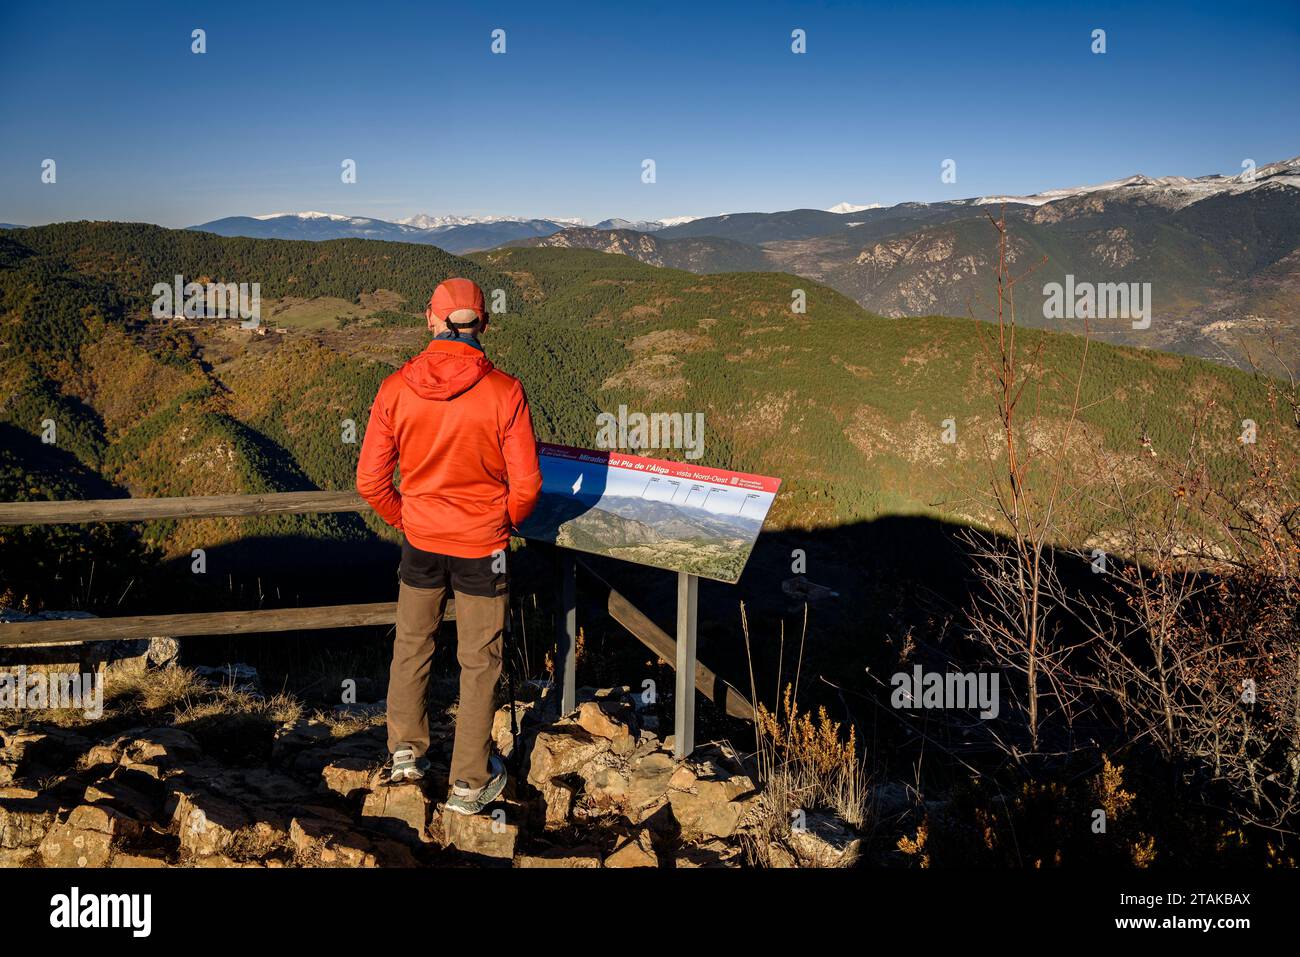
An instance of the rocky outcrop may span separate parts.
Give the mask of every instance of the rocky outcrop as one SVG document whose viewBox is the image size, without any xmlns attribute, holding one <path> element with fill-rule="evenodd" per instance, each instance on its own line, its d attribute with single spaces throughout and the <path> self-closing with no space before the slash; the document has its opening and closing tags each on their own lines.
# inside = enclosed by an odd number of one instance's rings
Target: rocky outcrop
<svg viewBox="0 0 1300 957">
<path fill-rule="evenodd" d="M 433 806 L 424 786 L 414 783 L 387 785 L 383 783 L 381 771 L 375 773 L 370 789 L 364 796 L 362 816 L 371 820 L 378 826 L 400 837 L 413 841 L 426 842 L 430 840 L 428 828 Z"/>
<path fill-rule="evenodd" d="M 672 755 L 670 743 L 642 726 L 635 699 L 626 689 L 584 690 L 576 713 L 524 731 L 529 760 L 525 781 L 545 833 L 601 824 L 617 837 L 605 852 L 604 867 L 678 866 L 738 866 L 742 857 L 739 840 L 747 816 L 757 802 L 758 790 L 736 757 L 718 745 L 701 746 L 688 760 L 678 761 Z M 729 852 L 700 852 L 698 847 L 721 841 Z M 549 853 L 562 858 L 562 850 Z"/>
<path fill-rule="evenodd" d="M 860 846 L 860 839 L 847 824 L 834 816 L 822 813 L 812 812 L 806 814 L 800 826 L 791 828 L 788 840 L 800 864 L 804 866 L 822 868 L 845 867 L 855 862 Z"/>
<path fill-rule="evenodd" d="M 290 721 L 274 729 L 260 764 L 231 763 L 243 750 L 220 747 L 220 729 L 207 717 L 202 728 L 138 726 L 96 736 L 93 723 L 74 729 L 39 724 L 0 733 L 0 866 L 93 867 L 412 867 L 455 863 L 493 866 L 607 868 L 738 867 L 747 859 L 742 847 L 760 795 L 742 763 L 725 746 L 705 745 L 683 762 L 672 757 L 671 740 L 658 737 L 641 701 L 626 688 L 582 689 L 578 708 L 571 715 L 556 717 L 548 687 L 527 687 L 528 701 L 514 702 L 519 737 L 511 735 L 509 705 L 499 712 L 493 728 L 501 753 L 513 756 L 512 779 L 501 799 L 476 817 L 449 813 L 443 805 L 453 724 L 434 724 L 430 774 L 420 783 L 387 784 L 381 764 L 386 755 L 382 710 L 361 710 L 341 727 L 326 715 Z M 788 854 L 797 865 L 840 866 L 852 853 L 855 837 L 819 820 Z M 232 734 L 244 728 L 232 714 Z"/>
<path fill-rule="evenodd" d="M 443 833 L 447 845 L 455 848 L 479 863 L 511 864 L 514 860 L 524 815 L 522 807 L 511 802 L 502 802 L 482 815 L 464 815 L 443 809 Z"/>
</svg>

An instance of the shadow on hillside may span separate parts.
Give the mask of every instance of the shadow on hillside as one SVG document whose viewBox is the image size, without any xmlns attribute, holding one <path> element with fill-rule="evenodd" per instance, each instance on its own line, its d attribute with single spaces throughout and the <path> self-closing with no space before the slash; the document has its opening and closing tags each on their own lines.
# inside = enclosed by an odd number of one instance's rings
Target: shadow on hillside
<svg viewBox="0 0 1300 957">
<path fill-rule="evenodd" d="M 931 670 L 972 670 L 973 648 L 965 640 L 964 615 L 981 589 L 975 558 L 960 537 L 965 527 L 926 517 L 890 516 L 835 527 L 762 533 L 737 585 L 700 580 L 698 660 L 747 696 L 775 709 L 786 686 L 798 679 L 798 700 L 803 710 L 825 703 L 833 718 L 888 735 L 898 728 L 881 726 L 880 711 L 889 711 L 889 680 L 906 648 L 914 644 L 918 649 L 911 661 Z M 676 634 L 676 575 L 595 556 L 582 559 L 670 635 Z M 632 670 L 620 679 L 636 687 L 644 677 L 644 648 L 591 599 L 599 590 L 586 588 L 579 574 L 579 625 L 587 629 L 588 644 L 597 628 L 616 636 L 607 647 L 627 641 Z M 1085 559 L 1069 551 L 1049 552 L 1064 587 L 1098 597 L 1108 593 Z M 748 740 L 748 727 L 701 712 L 697 742 L 712 732 Z M 834 593 L 806 601 L 798 587 L 805 580 Z"/>
<path fill-rule="evenodd" d="M 168 560 L 159 572 L 168 582 L 166 607 L 149 608 L 143 613 L 193 613 L 359 604 L 396 601 L 400 547 L 369 532 L 358 516 L 346 515 L 360 526 L 353 541 L 314 537 L 307 534 L 251 537 L 205 549 L 205 573 L 193 573 L 193 559 L 187 555 Z M 358 693 L 374 691 L 382 698 L 383 672 L 391 649 L 392 625 L 192 637 L 183 641 L 183 664 L 214 666 L 237 662 L 252 665 L 278 688 L 322 691 L 338 673 L 358 681 Z"/>
<path fill-rule="evenodd" d="M 895 659 L 909 631 L 956 654 L 955 639 L 961 611 L 970 606 L 978 584 L 973 558 L 959 537 L 962 527 L 925 517 L 892 516 L 829 528 L 762 533 L 740 581 L 736 585 L 700 580 L 699 660 L 748 696 L 751 670 L 740 619 L 743 601 L 748 623 L 754 681 L 760 700 L 774 704 L 779 671 L 782 685 L 791 680 L 802 654 L 801 691 L 812 690 L 821 677 L 865 695 L 876 683 L 864 680 L 863 669 L 879 670 Z M 178 558 L 169 564 L 168 574 L 187 583 L 165 610 L 174 612 L 344 604 L 395 600 L 399 547 L 373 536 L 354 542 L 318 540 L 305 535 L 254 537 L 207 550 L 207 575 L 189 575 L 190 558 Z M 581 552 L 582 560 L 671 636 L 676 628 L 676 574 Z M 269 642 L 293 643 L 295 658 L 308 653 L 314 643 L 330 651 L 361 641 L 379 658 L 376 641 L 387 647 L 392 628 L 360 628 L 193 640 L 186 644 L 205 660 L 241 660 Z M 556 587 L 554 546 L 531 542 L 511 555 L 512 596 L 529 596 L 553 615 Z M 614 650 L 625 640 L 629 665 L 645 659 L 645 648 L 610 617 L 604 605 L 607 593 L 579 573 L 578 624 L 590 637 L 595 629 L 608 633 Z M 1096 589 L 1098 582 L 1077 554 L 1057 553 L 1052 556 L 1065 583 L 1071 588 Z M 804 629 L 805 602 L 799 594 L 788 594 L 784 586 L 798 575 L 837 594 L 807 603 L 807 633 Z M 643 676 L 635 670 L 620 679 L 635 686 Z"/>
<path fill-rule="evenodd" d="M 890 516 L 835 527 L 762 533 L 744 573 L 736 586 L 701 579 L 698 660 L 742 694 L 774 709 L 797 674 L 797 696 L 802 710 L 825 704 L 833 717 L 877 736 L 903 733 L 902 722 L 889 716 L 890 679 L 910 646 L 917 649 L 908 661 L 932 671 L 975 670 L 975 648 L 965 640 L 963 615 L 980 587 L 974 559 L 960 537 L 963 527 L 926 517 Z M 165 611 L 196 611 L 387 602 L 396 599 L 399 547 L 372 535 L 357 542 L 318 540 L 305 535 L 252 537 L 208 550 L 206 576 L 189 575 L 189 558 L 174 560 L 169 573 L 188 580 Z M 247 663 L 261 671 L 265 687 L 312 695 L 337 689 L 339 674 L 358 678 L 371 701 L 382 697 L 391 650 L 392 626 L 361 627 L 187 639 L 183 659 L 189 664 Z M 607 593 L 587 572 L 578 572 L 578 621 L 586 650 L 579 663 L 578 684 L 672 687 L 671 668 L 610 616 Z M 511 554 L 512 596 L 521 616 L 528 604 L 528 677 L 537 677 L 553 643 L 557 602 L 556 547 L 531 541 Z M 581 560 L 670 636 L 676 632 L 676 574 L 583 553 Z M 697 710 L 697 742 L 727 736 L 743 746 L 752 745 L 750 725 L 728 718 L 719 700 Z M 1081 556 L 1061 552 L 1051 556 L 1066 587 L 1101 595 L 1102 583 Z M 456 675 L 453 623 L 444 623 L 433 666 L 450 677 Z M 815 601 L 787 584 L 822 585 Z M 1002 717 L 1013 719 L 1014 705 L 1004 704 Z"/>
<path fill-rule="evenodd" d="M 931 746 L 890 717 L 888 680 L 911 636 L 918 639 L 913 661 L 931 670 L 969 669 L 972 656 L 964 645 L 960 615 L 978 593 L 976 561 L 960 538 L 962 527 L 929 518 L 891 516 L 830 528 L 772 532 L 761 535 L 744 574 L 736 585 L 701 581 L 699 660 L 726 681 L 772 708 L 797 672 L 803 712 L 825 703 L 834 720 L 852 722 L 880 773 L 888 775 Z M 251 819 L 280 826 L 296 794 L 265 795 L 253 770 L 267 764 L 312 789 L 325 760 L 355 761 L 371 768 L 384 758 L 385 738 L 376 728 L 306 747 L 310 758 L 276 756 L 275 723 L 260 714 L 189 715 L 175 725 L 198 738 L 204 755 L 224 771 L 200 763 L 188 772 L 200 793 L 232 786 Z M 210 552 L 210 570 L 235 577 L 244 586 L 262 576 L 265 597 L 272 582 L 299 605 L 392 601 L 396 593 L 397 547 L 375 539 L 354 544 L 274 536 L 237 542 Z M 264 674 L 263 694 L 277 692 L 281 676 L 295 676 L 299 690 L 304 672 L 322 660 L 347 662 L 343 673 L 358 675 L 355 663 L 363 656 L 374 680 L 358 701 L 382 699 L 392 629 L 375 627 L 186 640 L 184 662 L 279 661 Z M 578 625 L 585 635 L 585 655 L 579 662 L 578 685 L 617 682 L 639 688 L 647 677 L 670 689 L 668 668 L 609 616 L 603 603 L 606 593 L 581 570 L 578 579 Z M 588 554 L 582 560 L 671 636 L 675 632 L 676 575 Z M 532 639 L 542 646 L 553 640 L 556 548 L 531 543 L 512 554 L 513 595 L 535 597 L 542 632 Z M 753 745 L 749 726 L 704 703 L 697 711 L 697 744 L 728 737 L 744 752 Z M 1058 551 L 1051 556 L 1066 587 L 1101 594 L 1101 583 L 1081 556 Z M 329 832 L 334 811 L 357 822 L 357 802 L 315 795 L 311 800 L 312 834 Z M 958 775 L 964 762 L 999 759 L 967 750 L 965 742 L 947 741 L 960 763 L 938 753 L 927 759 L 926 775 Z M 439 681 L 455 686 L 454 625 L 447 625 L 433 669 Z M 836 593 L 808 603 L 785 590 L 786 582 L 801 576 Z M 97 775 L 71 773 L 59 800 L 81 802 Z M 57 770 L 68 770 L 90 753 L 90 738 L 70 742 Z M 425 858 L 443 853 L 421 848 L 411 832 L 378 827 Z M 747 615 L 749 653 L 741 624 L 741 602 Z M 378 831 L 364 823 L 359 833 L 372 840 Z M 231 592 L 247 606 L 248 592 Z M 208 604 L 177 609 L 201 612 Z M 465 862 L 449 853 L 441 860 Z M 926 733 L 940 733 L 932 721 Z"/>
<path fill-rule="evenodd" d="M 58 488 L 70 486 L 77 496 L 84 498 L 124 498 L 127 493 L 106 480 L 95 471 L 88 467 L 70 451 L 58 444 L 44 444 L 38 436 L 6 422 L 0 422 L 0 447 L 3 451 L 2 466 L 7 459 L 20 466 L 24 485 Z"/>
</svg>

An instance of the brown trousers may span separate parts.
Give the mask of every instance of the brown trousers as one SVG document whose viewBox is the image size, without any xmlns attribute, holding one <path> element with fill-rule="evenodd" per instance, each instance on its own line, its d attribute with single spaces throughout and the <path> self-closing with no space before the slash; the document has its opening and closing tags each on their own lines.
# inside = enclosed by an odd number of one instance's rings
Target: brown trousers
<svg viewBox="0 0 1300 957">
<path fill-rule="evenodd" d="M 460 697 L 449 781 L 477 789 L 488 782 L 496 686 L 502 670 L 502 649 L 508 602 L 505 574 L 495 576 L 490 588 L 483 588 L 482 574 L 473 576 L 469 586 L 473 591 L 493 591 L 492 596 L 469 594 L 459 587 L 456 560 L 450 560 L 449 583 L 420 588 L 403 580 L 400 584 L 387 704 L 388 742 L 390 753 L 400 744 L 410 745 L 418 756 L 428 749 L 430 741 L 427 700 L 436 632 L 442 620 L 449 590 L 456 595 L 457 656 L 460 668 Z M 403 555 L 403 579 L 407 563 L 409 545 Z M 412 576 L 427 582 L 439 578 L 435 576 Z"/>
</svg>

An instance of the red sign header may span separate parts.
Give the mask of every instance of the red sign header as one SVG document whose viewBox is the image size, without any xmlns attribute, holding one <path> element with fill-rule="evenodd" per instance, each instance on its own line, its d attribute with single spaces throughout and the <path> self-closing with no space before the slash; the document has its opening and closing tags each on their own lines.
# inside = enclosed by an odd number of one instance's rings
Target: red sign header
<svg viewBox="0 0 1300 957">
<path fill-rule="evenodd" d="M 589 462 L 593 464 L 692 481 L 704 482 L 776 494 L 780 486 L 781 479 L 679 462 L 634 456 L 615 450 L 598 451 L 543 443 L 538 443 L 538 455 L 572 461 Z"/>
</svg>

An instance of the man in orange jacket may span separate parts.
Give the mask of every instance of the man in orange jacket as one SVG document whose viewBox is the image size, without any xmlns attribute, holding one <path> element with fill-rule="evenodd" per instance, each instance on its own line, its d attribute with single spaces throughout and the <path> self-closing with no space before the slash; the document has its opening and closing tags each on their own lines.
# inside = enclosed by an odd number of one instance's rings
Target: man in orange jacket
<svg viewBox="0 0 1300 957">
<path fill-rule="evenodd" d="M 473 815 L 498 798 L 507 783 L 504 765 L 490 750 L 495 688 L 502 668 L 502 641 L 508 610 L 506 556 L 511 529 L 525 519 L 538 501 L 541 479 L 529 407 L 520 381 L 492 366 L 478 338 L 489 325 L 482 290 L 468 279 L 452 278 L 436 287 L 425 314 L 434 336 L 428 347 L 383 381 L 371 410 L 357 471 L 357 489 L 386 522 L 403 532 L 396 631 L 388 688 L 388 736 L 392 781 L 419 780 L 429 768 L 427 697 L 434 642 L 450 588 L 456 598 L 460 691 L 447 808 Z M 394 468 L 400 468 L 401 488 L 394 486 Z"/>
</svg>

